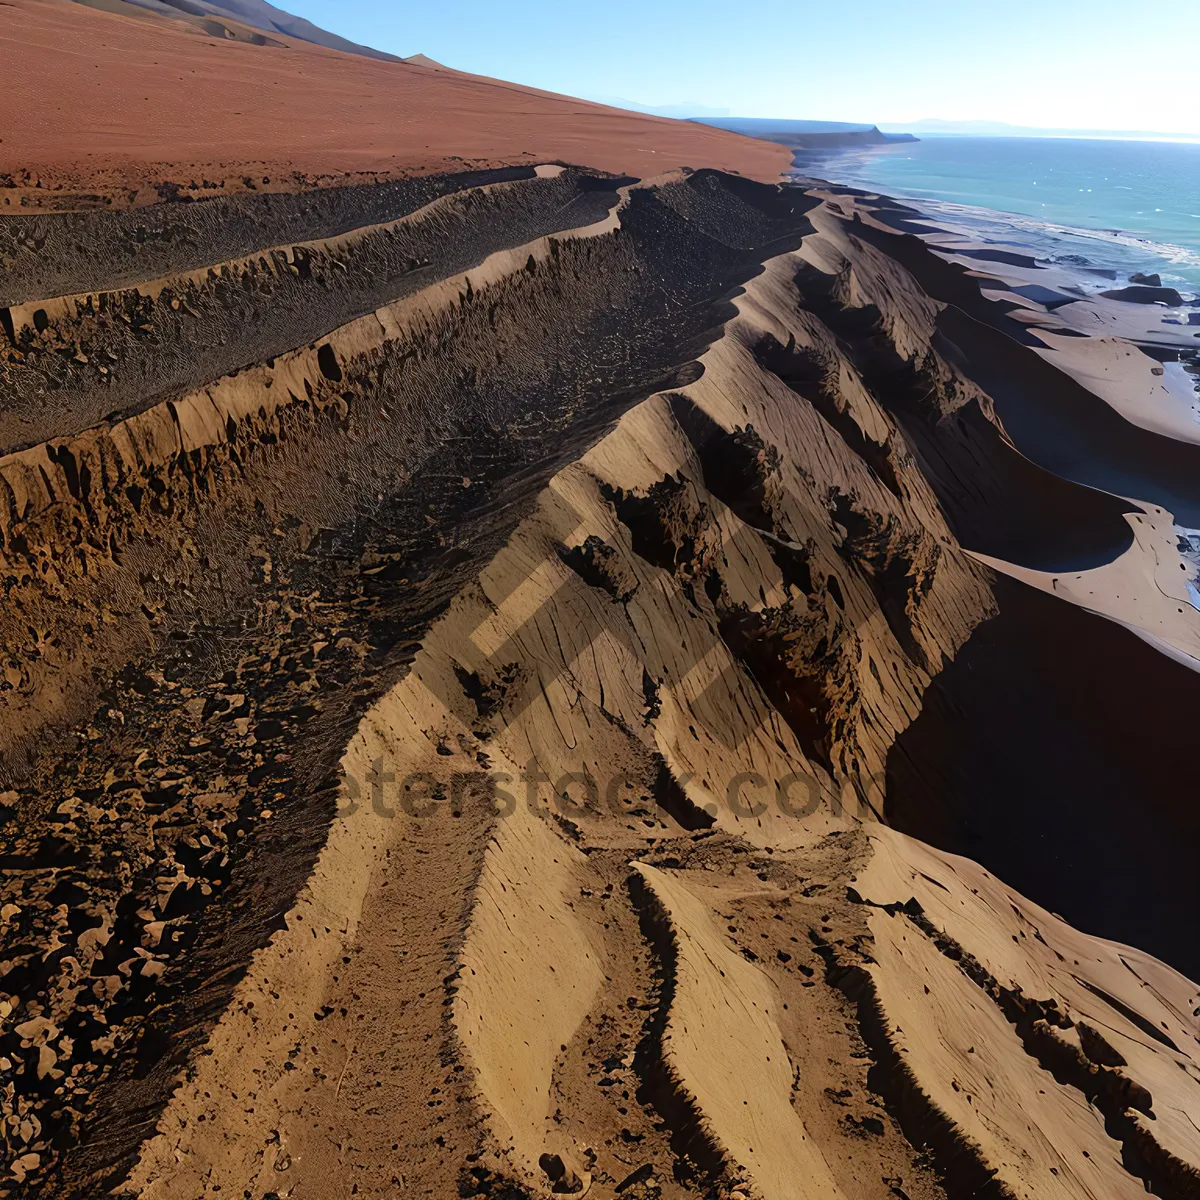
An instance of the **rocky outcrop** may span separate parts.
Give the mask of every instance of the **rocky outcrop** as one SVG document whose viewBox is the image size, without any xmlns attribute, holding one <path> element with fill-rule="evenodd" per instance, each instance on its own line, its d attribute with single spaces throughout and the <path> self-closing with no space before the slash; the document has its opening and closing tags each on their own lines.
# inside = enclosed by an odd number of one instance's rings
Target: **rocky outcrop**
<svg viewBox="0 0 1200 1200">
<path fill-rule="evenodd" d="M 1129 286 L 1124 288 L 1104 291 L 1099 294 L 1107 298 L 1131 303 L 1148 304 L 1160 303 L 1176 308 L 1184 303 L 1178 291 L 1173 288 L 1154 285 L 1148 286 Z"/>
</svg>

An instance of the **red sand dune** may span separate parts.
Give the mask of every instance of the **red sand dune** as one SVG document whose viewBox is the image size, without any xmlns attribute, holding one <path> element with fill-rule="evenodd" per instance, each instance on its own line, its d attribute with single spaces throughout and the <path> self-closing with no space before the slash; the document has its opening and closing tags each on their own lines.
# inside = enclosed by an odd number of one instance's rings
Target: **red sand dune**
<svg viewBox="0 0 1200 1200">
<path fill-rule="evenodd" d="M 715 167 L 765 179 L 776 178 L 791 161 L 786 148 L 699 125 L 636 114 L 459 72 L 363 59 L 288 39 L 287 46 L 256 46 L 202 36 L 177 23 L 121 16 L 58 0 L 6 0 L 0 7 L 0 58 L 6 63 L 5 117 L 0 149 L 0 173 L 31 171 L 46 185 L 88 186 L 164 175 L 162 163 L 180 169 L 268 165 L 304 173 L 360 171 L 407 173 L 443 169 L 449 156 L 488 164 L 559 160 L 645 177 L 682 165 Z"/>
</svg>

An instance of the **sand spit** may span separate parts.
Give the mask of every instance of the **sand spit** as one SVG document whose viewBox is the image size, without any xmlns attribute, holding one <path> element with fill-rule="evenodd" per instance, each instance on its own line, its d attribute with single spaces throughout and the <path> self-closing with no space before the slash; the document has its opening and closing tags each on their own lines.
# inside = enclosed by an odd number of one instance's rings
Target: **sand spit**
<svg viewBox="0 0 1200 1200">
<path fill-rule="evenodd" d="M 411 73 L 450 117 L 419 177 L 337 183 L 336 170 L 391 171 L 366 144 L 346 154 L 279 142 L 297 171 L 329 168 L 325 186 L 298 191 L 213 188 L 212 199 L 8 218 L 0 433 L 0 867 L 3 1196 L 156 1200 L 570 1195 L 641 1200 L 947 1200 L 1200 1194 L 1200 999 L 1192 885 L 1197 816 L 1182 792 L 1200 683 L 1189 543 L 1197 447 L 1121 339 L 1074 337 L 1020 287 L 895 230 L 885 200 L 750 181 L 671 154 L 750 153 L 740 141 L 660 143 L 654 172 L 628 163 L 638 138 L 606 110 L 408 64 L 354 62 L 394 105 Z M 65 12 L 162 52 L 172 71 L 204 54 L 249 55 L 282 89 L 281 47 L 206 42 L 187 29 L 36 0 L 0 18 L 55 45 Z M 287 44 L 288 78 L 328 101 L 344 57 Z M 537 106 L 536 145 L 508 146 L 504 96 Z M 725 136 L 648 120 L 646 138 Z M 144 180 L 160 150 L 146 144 L 121 161 Z M 485 160 L 446 170 L 446 146 Z M 270 113 L 243 135 L 264 146 Z"/>
<path fill-rule="evenodd" d="M 644 177 L 684 166 L 721 168 L 764 179 L 778 178 L 790 161 L 787 149 L 706 126 L 636 114 L 503 82 L 415 64 L 364 59 L 279 35 L 280 46 L 206 37 L 175 23 L 118 15 L 59 0 L 11 0 L 0 13 L 0 52 L 10 67 L 0 174 L 13 190 L 0 206 L 137 204 L 169 194 L 198 196 L 272 189 L 295 190 L 311 180 L 351 182 L 353 173 L 390 176 L 558 161 Z"/>
</svg>

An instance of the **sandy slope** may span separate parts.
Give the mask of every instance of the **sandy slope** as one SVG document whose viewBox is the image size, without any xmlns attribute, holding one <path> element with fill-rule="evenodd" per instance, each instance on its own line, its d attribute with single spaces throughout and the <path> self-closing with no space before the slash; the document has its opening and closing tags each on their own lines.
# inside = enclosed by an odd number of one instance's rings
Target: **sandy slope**
<svg viewBox="0 0 1200 1200">
<path fill-rule="evenodd" d="M 801 259 L 783 258 L 752 284 L 699 382 L 645 402 L 579 463 L 556 477 L 534 516 L 432 632 L 407 678 L 364 723 L 345 769 L 358 780 L 373 754 L 377 777 L 430 772 L 443 786 L 428 815 L 383 820 L 365 804 L 337 822 L 308 894 L 246 982 L 211 1043 L 214 1053 L 177 1095 L 132 1179 L 140 1195 L 181 1197 L 292 1179 L 322 1195 L 383 1194 L 395 1163 L 422 1163 L 396 1177 L 419 1194 L 446 1194 L 457 1162 L 478 1194 L 498 1194 L 502 1178 L 542 1195 L 561 1177 L 561 1191 L 620 1194 L 800 1197 L 964 1194 L 1134 1197 L 1149 1179 L 1190 1195 L 1197 1156 L 1195 986 L 1152 960 L 1079 934 L 974 867 L 846 814 L 832 797 L 860 769 L 844 755 L 805 745 L 720 637 L 698 663 L 695 640 L 727 604 L 765 611 L 819 602 L 838 627 L 827 583 L 802 601 L 773 558 L 769 532 L 745 524 L 710 489 L 721 477 L 681 397 L 708 415 L 719 438 L 749 427 L 782 453 L 758 518 L 818 540 L 809 560 L 814 583 L 832 569 L 833 519 L 808 506 L 829 478 L 853 479 L 869 502 L 947 538 L 912 463 L 899 467 L 900 498 L 881 488 L 813 410 L 747 353 L 765 336 L 811 345 L 815 328 L 796 318 L 790 275 Z M 943 556 L 914 624 L 951 649 L 989 609 L 982 578 L 956 550 Z M 923 684 L 855 569 L 840 574 L 860 680 L 909 676 L 916 700 Z M 648 494 L 674 476 L 699 493 L 659 511 L 667 538 L 692 530 L 687 557 L 655 565 L 604 496 Z M 471 878 L 460 943 L 448 945 L 444 906 L 427 933 L 428 905 L 384 919 L 372 895 L 391 900 L 436 855 L 443 879 Z M 439 1074 L 380 1048 L 403 1045 L 414 1017 L 404 997 L 422 986 L 444 999 Z M 913 715 L 902 689 L 863 695 L 859 729 L 879 728 L 886 743 Z M 507 793 L 488 845 L 433 832 L 488 812 L 483 763 Z M 847 368 L 844 380 L 863 423 L 885 438 L 895 429 Z M 384 1080 L 392 1095 L 432 1100 L 362 1110 L 346 1093 Z M 589 546 L 597 575 L 574 579 L 555 546 Z M 715 609 L 687 588 L 712 563 L 722 584 Z M 787 778 L 798 803 L 789 810 L 763 781 Z M 331 991 L 312 959 L 348 964 Z M 656 754 L 679 785 L 673 809 L 662 791 Z M 396 1159 L 375 1158 L 398 1129 L 406 1140 Z M 300 1049 L 290 1074 L 277 1069 L 286 1042 Z M 742 770 L 759 771 L 744 794 L 728 782 Z M 285 985 L 303 961 L 304 1001 Z M 347 1050 L 366 1021 L 371 1051 Z M 788 465 L 802 452 L 812 477 L 793 476 Z M 571 778 L 573 796 L 554 795 L 549 780 Z M 654 680 L 656 713 L 648 714 L 644 678 Z M 869 736 L 855 748 L 872 765 Z"/>
<path fill-rule="evenodd" d="M 5 259 L 0 406 L 0 840 L 0 1096 L 7 1196 L 221 1198 L 449 1196 L 907 1200 L 1200 1195 L 1200 1025 L 1193 879 L 1199 819 L 1183 787 L 1200 684 L 1190 565 L 1172 530 L 1199 502 L 1196 448 L 1131 345 L 1071 337 L 1018 286 L 897 233 L 887 201 L 660 168 L 703 161 L 773 177 L 777 151 L 697 127 L 636 117 L 422 67 L 357 61 L 316 49 L 208 42 L 190 31 L 44 0 L 0 6 L 27 74 L 74 54 L 60 119 L 17 90 L 16 166 L 40 134 L 64 182 L 163 182 L 159 161 L 279 157 L 288 187 L 253 191 L 222 171 L 208 198 L 0 217 Z M 109 80 L 127 104 L 99 110 L 76 93 L 123 54 L 140 67 Z M 241 112 L 248 63 L 280 107 Z M 527 166 L 521 171 L 445 170 L 449 152 Z M 65 168 L 84 137 L 98 137 L 104 160 L 74 177 Z M 135 118 L 142 90 L 180 98 L 156 123 Z M 364 105 L 362 145 L 341 146 L 351 105 Z M 329 126 L 281 118 L 300 93 Z M 410 176 L 344 187 L 346 169 Z M 204 78 L 198 102 L 176 91 L 183 68 Z"/>
<path fill-rule="evenodd" d="M 208 38 L 174 24 L 120 16 L 57 0 L 15 0 L 0 11 L 0 51 L 7 62 L 5 134 L 0 145 L 0 176 L 11 175 L 18 186 L 37 180 L 41 191 L 61 185 L 84 191 L 130 189 L 167 180 L 214 189 L 294 185 L 295 175 L 330 178 L 345 173 L 393 174 L 444 170 L 449 165 L 561 161 L 644 177 L 684 165 L 717 167 L 761 178 L 777 178 L 790 161 L 786 149 L 705 126 L 630 113 L 507 83 L 413 64 L 376 62 L 284 38 L 285 46 L 262 46 Z"/>
<path fill-rule="evenodd" d="M 668 475 L 703 479 L 704 471 L 666 396 L 628 413 L 617 430 L 553 483 L 540 512 L 450 610 L 386 710 L 404 718 L 397 727 L 381 712 L 369 724 L 401 739 L 384 772 L 402 780 L 415 769 L 434 771 L 446 790 L 483 760 L 514 777 L 585 772 L 598 782 L 598 811 L 575 814 L 546 792 L 530 810 L 525 785 L 515 784 L 516 812 L 499 822 L 483 859 L 451 988 L 455 1055 L 471 1073 L 448 1090 L 451 1096 L 467 1082 L 486 1118 L 490 1168 L 537 1184 L 542 1154 L 556 1154 L 613 1185 L 634 1169 L 612 1123 L 623 1114 L 600 1103 L 594 1050 L 573 1064 L 570 1046 L 588 1030 L 623 1024 L 634 1060 L 643 1016 L 613 986 L 613 963 L 628 951 L 605 930 L 609 905 L 625 912 L 620 924 L 638 941 L 630 893 L 630 859 L 689 837 L 655 795 L 662 760 L 681 788 L 679 819 L 708 805 L 720 830 L 788 857 L 839 823 L 826 814 L 837 784 L 816 758 L 870 751 L 868 747 L 803 747 L 718 638 L 713 610 L 685 599 L 671 574 L 639 558 L 601 493 L 604 485 L 644 493 Z M 791 1195 L 792 1165 L 779 1157 L 803 1125 L 788 1103 L 793 1076 L 771 1011 L 754 1034 L 725 1005 L 766 1006 L 771 985 L 702 922 L 696 968 L 714 953 L 730 957 L 745 998 L 696 982 L 716 1006 L 686 1049 L 680 1033 L 633 1070 L 653 1074 L 655 1055 L 665 1054 L 661 1100 L 644 1099 L 637 1140 L 670 1195 L 672 1162 L 686 1172 L 766 1174 L 767 1194 Z M 294 1161 L 338 1164 L 312 1183 L 335 1195 L 352 1161 L 331 1151 L 343 1137 L 341 1092 L 312 1089 L 308 1057 L 289 1075 L 243 1053 L 236 1076 L 220 1053 L 194 1092 L 245 1096 L 231 1127 L 221 1101 L 210 1107 L 200 1142 L 170 1132 L 151 1146 L 135 1184 L 150 1194 L 185 1195 L 210 1181 L 233 1187 L 269 1128 L 280 1130 Z M 784 339 L 804 330 L 787 322 L 788 266 L 779 260 L 740 304 L 748 315 L 705 357 L 705 377 L 681 392 L 710 414 L 726 411 L 769 436 L 824 446 L 807 460 L 831 479 L 856 470 L 884 508 L 896 505 L 809 407 L 797 408 L 786 385 L 755 368 L 750 350 L 766 332 Z M 697 482 L 696 519 L 715 506 L 721 521 L 694 549 L 699 562 L 720 563 L 729 605 L 793 604 L 769 544 Z M 370 837 L 403 878 L 419 820 L 383 820 L 366 806 L 335 825 L 335 839 Z M 954 641 L 955 609 L 986 603 L 968 562 L 962 558 L 939 573 L 924 620 Z M 921 681 L 881 617 L 872 619 L 865 585 L 850 576 L 843 597 L 887 675 Z M 618 551 L 604 562 L 635 594 L 621 606 L 599 586 L 588 586 L 555 555 L 556 540 L 582 547 L 592 536 Z M 746 1126 L 742 1091 L 721 1088 L 729 1068 L 774 1046 L 776 1080 Z M 756 769 L 769 780 L 796 775 L 788 794 L 800 820 L 748 793 L 741 814 L 726 802 L 733 767 Z M 822 488 L 785 475 L 771 501 L 796 534 L 830 518 L 809 507 Z M 653 1126 L 680 1087 L 698 1096 L 700 1126 L 679 1131 L 695 1145 L 677 1152 Z M 474 712 L 455 671 L 475 674 L 489 690 L 498 664 L 512 659 L 520 669 L 487 722 Z M 341 896 L 376 892 L 382 880 L 354 885 L 341 874 L 351 864 L 380 863 L 380 850 L 364 858 L 331 845 L 318 868 Z M 296 1007 L 287 991 L 273 1004 L 253 984 L 236 1007 L 257 1023 L 281 1003 Z M 906 722 L 905 700 L 878 693 L 866 702 L 885 728 Z M 339 1038 L 338 1003 L 316 996 L 303 1010 L 336 1010 L 321 1021 L 320 1038 Z M 425 1126 L 460 1147 L 469 1133 L 434 1110 Z M 644 671 L 655 681 L 660 714 L 647 723 Z M 246 1045 L 237 1019 L 218 1034 L 223 1045 Z M 190 1089 L 165 1127 L 174 1132 L 193 1103 Z M 372 1012 L 375 1039 L 403 1038 L 404 1020 L 388 1035 Z M 346 921 L 317 920 L 337 945 Z M 377 1166 L 359 1156 L 354 1167 L 383 1182 Z M 314 915 L 295 925 L 302 953 Z M 860 402 L 885 431 L 887 421 L 865 396 Z M 352 917 L 355 943 L 374 936 Z M 286 1029 L 299 1045 L 309 1045 L 308 1029 Z M 290 935 L 269 952 L 291 958 Z M 446 1156 L 446 1185 L 463 1165 Z M 435 1195 L 440 1187 L 425 1168 L 422 1186 Z M 713 847 L 718 859 L 731 853 L 723 836 Z M 720 1053 L 712 1042 L 726 1035 L 734 1040 Z M 276 1080 L 264 1097 L 257 1081 Z M 971 618 L 957 616 L 961 638 Z"/>
</svg>

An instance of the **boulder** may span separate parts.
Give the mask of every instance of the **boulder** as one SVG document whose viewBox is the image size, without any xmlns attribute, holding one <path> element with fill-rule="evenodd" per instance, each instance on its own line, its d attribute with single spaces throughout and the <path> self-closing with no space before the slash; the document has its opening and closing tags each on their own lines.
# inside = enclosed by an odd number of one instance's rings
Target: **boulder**
<svg viewBox="0 0 1200 1200">
<path fill-rule="evenodd" d="M 1184 302 L 1176 289 L 1167 287 L 1145 286 L 1130 286 L 1121 289 L 1107 290 L 1100 293 L 1102 297 L 1128 302 L 1145 304 L 1162 303 L 1172 306 L 1180 306 Z"/>
</svg>

